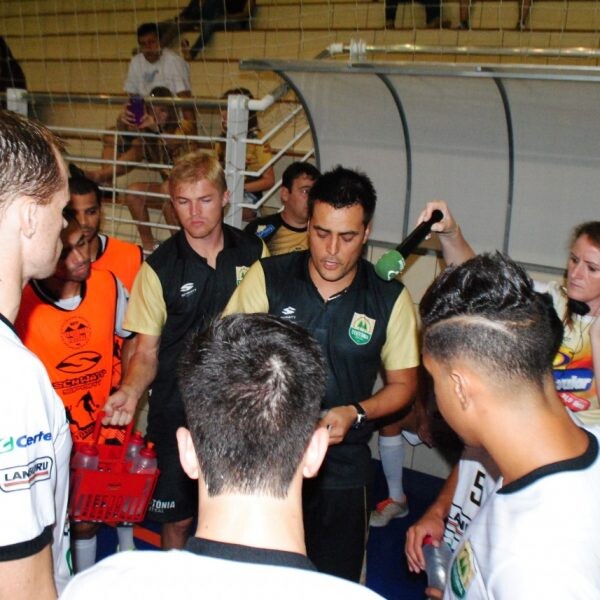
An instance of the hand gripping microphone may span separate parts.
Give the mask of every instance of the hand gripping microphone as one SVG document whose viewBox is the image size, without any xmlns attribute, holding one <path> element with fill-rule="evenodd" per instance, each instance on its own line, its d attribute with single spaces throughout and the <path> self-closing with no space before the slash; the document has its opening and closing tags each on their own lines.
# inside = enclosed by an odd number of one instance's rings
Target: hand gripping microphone
<svg viewBox="0 0 600 600">
<path fill-rule="evenodd" d="M 383 280 L 389 281 L 401 273 L 405 266 L 405 260 L 424 239 L 430 233 L 432 225 L 442 220 L 443 216 L 443 212 L 437 209 L 432 212 L 430 219 L 419 224 L 396 248 L 385 253 L 377 262 L 374 267 L 377 274 Z"/>
</svg>

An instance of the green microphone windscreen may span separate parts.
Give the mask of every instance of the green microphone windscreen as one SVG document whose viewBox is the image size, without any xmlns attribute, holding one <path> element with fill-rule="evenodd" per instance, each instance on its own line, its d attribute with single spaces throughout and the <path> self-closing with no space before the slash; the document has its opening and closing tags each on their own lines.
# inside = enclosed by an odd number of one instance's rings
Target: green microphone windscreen
<svg viewBox="0 0 600 600">
<path fill-rule="evenodd" d="M 390 250 L 381 257 L 377 262 L 374 267 L 377 275 L 383 280 L 390 281 L 400 273 L 401 273 L 405 266 L 405 261 L 402 255 L 396 250 Z"/>
</svg>

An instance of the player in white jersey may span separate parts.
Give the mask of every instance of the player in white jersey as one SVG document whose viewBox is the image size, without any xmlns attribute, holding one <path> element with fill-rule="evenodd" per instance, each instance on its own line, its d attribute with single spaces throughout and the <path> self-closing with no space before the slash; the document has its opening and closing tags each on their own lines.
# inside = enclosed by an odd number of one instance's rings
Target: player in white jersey
<svg viewBox="0 0 600 600">
<path fill-rule="evenodd" d="M 0 444 L 0 597 L 15 600 L 56 598 L 69 577 L 68 563 L 69 535 L 65 528 L 68 485 L 68 464 L 71 442 L 65 411 L 59 398 L 54 392 L 42 365 L 20 342 L 12 325 L 18 312 L 22 289 L 29 279 L 46 277 L 53 272 L 62 247 L 59 234 L 65 222 L 61 213 L 69 199 L 65 166 L 59 153 L 62 143 L 46 128 L 8 111 L 0 111 L 0 282 Z"/>
<path fill-rule="evenodd" d="M 597 428 L 583 429 L 568 416 L 553 386 L 552 361 L 562 341 L 563 327 L 547 295 L 537 293 L 525 272 L 509 259 L 497 254 L 478 256 L 457 267 L 448 268 L 430 287 L 421 301 L 424 364 L 434 379 L 436 398 L 442 415 L 468 446 L 483 447 L 497 465 L 501 475 L 496 491 L 486 500 L 456 550 L 443 598 L 517 600 L 535 597 L 564 599 L 577 598 L 600 598 L 600 538 L 593 527 L 600 490 L 600 458 Z"/>
<path fill-rule="evenodd" d="M 406 538 L 405 549 L 409 570 L 418 573 L 425 569 L 425 559 L 422 549 L 424 537 L 430 535 L 436 543 L 445 542 L 455 552 L 466 531 L 489 495 L 494 491 L 498 477 L 497 468 L 484 450 L 480 448 L 466 447 L 459 461 L 454 467 L 435 501 L 427 510 L 421 518 L 408 529 Z M 440 596 L 443 591 L 430 588 L 426 590 L 427 597 L 435 597 L 436 592 Z"/>
</svg>

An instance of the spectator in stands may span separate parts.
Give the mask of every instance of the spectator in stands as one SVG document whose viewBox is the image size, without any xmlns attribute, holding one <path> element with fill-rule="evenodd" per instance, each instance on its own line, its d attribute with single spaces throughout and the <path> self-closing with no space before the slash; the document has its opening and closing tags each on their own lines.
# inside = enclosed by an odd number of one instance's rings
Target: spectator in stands
<svg viewBox="0 0 600 600">
<path fill-rule="evenodd" d="M 246 176 L 244 183 L 244 202 L 255 204 L 262 198 L 263 192 L 270 189 L 275 183 L 274 167 L 270 166 L 260 175 L 254 176 Z M 263 168 L 272 159 L 272 153 L 269 144 L 250 144 L 246 145 L 246 170 L 255 172 Z M 257 139 L 261 137 L 256 111 L 249 110 L 247 139 Z M 247 88 L 232 88 L 223 94 L 222 98 L 227 99 L 229 95 L 237 94 L 246 96 L 250 99 L 254 99 L 251 93 Z M 221 112 L 222 134 L 224 138 L 227 134 L 227 126 L 228 112 L 226 106 Z M 244 208 L 242 215 L 243 220 L 249 222 L 256 218 L 257 213 L 254 209 Z M 221 163 L 225 166 L 225 145 L 220 143 L 216 145 L 217 154 Z"/>
<path fill-rule="evenodd" d="M 131 95 L 147 96 L 154 87 L 164 87 L 174 92 L 176 96 L 183 98 L 191 97 L 190 69 L 186 62 L 177 54 L 166 48 L 161 48 L 158 27 L 157 23 L 144 23 L 137 28 L 137 35 L 140 52 L 135 56 L 131 60 L 124 86 L 125 91 Z M 184 118 L 195 123 L 195 114 L 193 108 L 187 108 L 182 111 Z"/>
<path fill-rule="evenodd" d="M 168 49 L 162 49 L 159 40 L 158 25 L 154 23 L 144 23 L 137 28 L 137 36 L 140 52 L 131 59 L 124 87 L 125 91 L 132 96 L 149 96 L 154 88 L 164 88 L 172 91 L 176 97 L 187 98 L 191 97 L 191 86 L 189 65 L 178 55 Z M 135 119 L 134 115 L 131 111 L 130 104 L 126 104 L 117 119 L 117 131 L 135 131 L 143 128 Z M 119 136 L 117 139 L 119 160 L 130 160 L 130 151 L 138 138 L 131 136 Z M 181 110 L 182 120 L 179 126 L 185 132 L 191 134 L 196 132 L 195 112 L 193 108 L 185 108 Z M 109 181 L 113 173 L 110 163 L 96 171 L 86 170 L 84 175 L 100 184 Z M 105 135 L 103 139 L 102 159 L 109 161 L 114 158 L 114 135 Z M 117 176 L 127 171 L 121 167 L 117 167 Z M 134 158 L 137 151 L 132 149 Z M 72 176 L 81 173 L 75 173 L 71 171 Z"/>
<path fill-rule="evenodd" d="M 524 30 L 529 22 L 530 13 L 531 5 L 531 0 L 520 0 L 519 5 L 519 17 L 517 25 L 517 30 Z"/>
<path fill-rule="evenodd" d="M 0 92 L 5 93 L 8 88 L 15 88 L 26 89 L 26 81 L 24 73 L 18 62 L 14 57 L 8 45 L 3 36 L 0 36 Z M 2 99 L 2 108 L 6 108 L 6 102 Z"/>
<path fill-rule="evenodd" d="M 129 125 L 130 130 L 140 130 L 156 136 L 134 138 L 126 152 L 117 157 L 119 161 L 130 162 L 139 162 L 143 160 L 153 164 L 171 165 L 177 157 L 194 149 L 194 143 L 184 139 L 179 140 L 171 137 L 163 137 L 163 133 L 169 136 L 193 135 L 194 124 L 187 120 L 179 121 L 176 109 L 167 99 L 172 97 L 171 91 L 163 86 L 151 89 L 150 98 L 164 98 L 147 104 L 139 126 Z M 149 222 L 149 213 L 146 205 L 147 199 L 143 192 L 168 194 L 168 169 L 164 168 L 159 171 L 161 182 L 135 182 L 128 187 L 130 192 L 126 196 L 126 202 L 133 218 L 142 222 Z M 81 174 L 97 183 L 108 181 L 113 175 L 113 165 L 107 165 L 97 170 L 80 170 L 70 165 L 71 172 Z M 142 245 L 145 251 L 152 251 L 156 244 L 150 225 L 138 225 Z M 167 223 L 176 226 L 178 222 L 168 202 L 162 201 L 163 212 Z M 117 176 L 125 174 L 134 167 L 126 165 L 117 165 L 116 170 Z"/>
<path fill-rule="evenodd" d="M 223 223 L 223 213 L 229 197 L 223 170 L 213 155 L 197 151 L 178 158 L 169 177 L 169 190 L 172 203 L 183 228 L 162 244 L 143 264 L 133 286 L 125 322 L 126 328 L 137 333 L 134 348 L 121 386 L 109 399 L 105 407 L 106 421 L 119 426 L 129 423 L 143 394 L 151 386 L 147 432 L 149 440 L 156 444 L 160 476 L 148 514 L 150 519 L 162 523 L 161 538 L 163 548 L 184 548 L 196 512 L 195 485 L 182 470 L 177 457 L 176 434 L 178 427 L 185 426 L 185 415 L 175 371 L 187 334 L 197 330 L 205 330 L 210 322 L 220 314 L 231 294 L 251 264 L 268 253 L 266 246 L 256 237 Z"/>
<path fill-rule="evenodd" d="M 61 251 L 60 232 L 65 223 L 61 213 L 68 200 L 67 174 L 60 152 L 64 149 L 62 142 L 46 128 L 8 111 L 0 111 L 0 320 L 0 438 L 1 442 L 0 467 L 2 474 L 0 497 L 0 597 L 15 600 L 50 600 L 65 586 L 69 578 L 69 534 L 67 524 L 68 464 L 72 444 L 64 408 L 52 386 L 42 363 L 22 344 L 13 326 L 18 312 L 23 287 L 30 278 L 49 276 L 53 272 Z"/>
<path fill-rule="evenodd" d="M 143 598 L 183 598 L 198 590 L 203 597 L 278 599 L 286 596 L 351 599 L 380 597 L 364 587 L 317 572 L 305 554 L 302 509 L 302 478 L 316 476 L 326 451 L 329 437 L 326 427 L 318 427 L 320 400 L 325 392 L 325 370 L 318 344 L 304 329 L 275 317 L 256 315 L 235 315 L 214 322 L 206 334 L 193 336 L 181 360 L 179 378 L 189 427 L 177 429 L 179 459 L 188 476 L 197 481 L 199 514 L 195 536 L 188 540 L 185 551 L 125 553 L 113 556 L 73 580 L 63 596 L 64 600 L 84 598 L 90 600 L 104 598 L 108 584 L 127 581 L 127 586 L 111 586 L 111 598 L 129 598 L 132 589 Z"/>
<path fill-rule="evenodd" d="M 308 235 L 307 231 L 308 219 L 308 197 L 310 190 L 320 175 L 318 169 L 308 162 L 294 162 L 287 167 L 282 176 L 280 195 L 283 208 L 281 212 L 265 217 L 259 218 L 248 224 L 245 230 L 256 234 L 267 244 L 271 255 L 283 254 L 288 252 L 308 250 Z"/>
<path fill-rule="evenodd" d="M 123 286 L 110 271 L 91 269 L 89 244 L 78 222 L 69 214 L 70 221 L 61 234 L 63 249 L 54 273 L 44 279 L 32 279 L 25 288 L 15 327 L 24 344 L 42 360 L 54 387 L 63 401 L 73 440 L 77 442 L 92 441 L 95 424 L 113 385 L 113 365 L 114 337 L 128 338 L 131 334 L 121 328 L 127 302 L 127 294 Z M 77 573 L 95 563 L 97 523 L 73 522 L 71 528 L 73 564 Z M 125 527 L 119 534 L 121 549 L 126 550 L 133 546 L 132 527 Z M 123 440 L 123 431 L 111 428 L 102 439 Z"/>
<path fill-rule="evenodd" d="M 426 15 L 426 23 L 428 28 L 446 28 L 450 26 L 450 21 L 441 21 L 441 0 L 417 0 L 425 7 Z M 386 22 L 387 27 L 393 28 L 395 23 L 397 6 L 401 3 L 406 3 L 412 0 L 385 0 Z"/>
<path fill-rule="evenodd" d="M 182 49 L 185 47 L 186 59 L 191 60 L 195 59 L 197 55 L 209 42 L 214 32 L 227 26 L 227 29 L 244 29 L 248 27 L 250 17 L 256 0 L 195 0 L 191 0 L 187 6 L 182 10 L 177 18 L 159 23 L 161 47 L 166 47 L 180 34 L 189 31 L 200 31 L 198 38 L 191 47 L 185 45 L 182 39 Z"/>
</svg>

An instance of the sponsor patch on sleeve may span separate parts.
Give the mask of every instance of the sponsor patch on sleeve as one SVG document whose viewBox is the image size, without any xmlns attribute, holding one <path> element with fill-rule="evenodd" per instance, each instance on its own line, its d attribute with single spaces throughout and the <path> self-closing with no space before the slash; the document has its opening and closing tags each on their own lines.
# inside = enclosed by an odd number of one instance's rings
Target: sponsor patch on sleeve
<svg viewBox="0 0 600 600">
<path fill-rule="evenodd" d="M 53 466 L 53 459 L 48 456 L 43 456 L 33 460 L 26 464 L 4 468 L 0 470 L 0 491 L 7 493 L 21 491 L 30 488 L 37 483 L 51 478 Z"/>
</svg>

